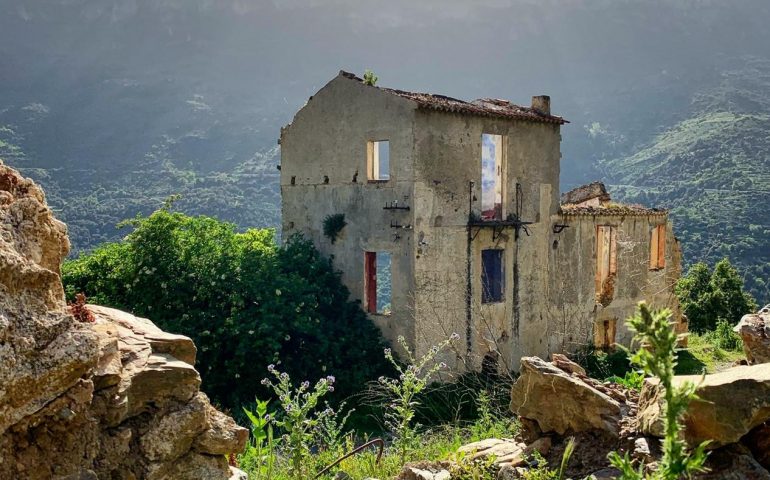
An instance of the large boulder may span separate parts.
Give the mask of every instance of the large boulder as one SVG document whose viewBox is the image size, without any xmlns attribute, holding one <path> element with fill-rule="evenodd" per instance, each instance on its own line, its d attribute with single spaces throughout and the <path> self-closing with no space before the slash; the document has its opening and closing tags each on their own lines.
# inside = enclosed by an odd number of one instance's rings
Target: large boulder
<svg viewBox="0 0 770 480">
<path fill-rule="evenodd" d="M 618 435 L 620 427 L 620 421 L 627 408 L 621 398 L 613 398 L 613 393 L 599 383 L 581 374 L 580 369 L 565 367 L 563 357 L 556 360 L 563 368 L 536 357 L 523 357 L 521 361 L 520 376 L 512 387 L 511 396 L 511 410 L 521 417 L 535 421 L 542 432 L 555 432 L 562 435 L 568 432 L 572 433 L 593 430 L 602 430 Z"/>
<path fill-rule="evenodd" d="M 709 448 L 715 448 L 737 442 L 753 429 L 770 419 L 770 363 L 756 365 L 734 367 L 718 373 L 704 376 L 675 376 L 673 385 L 680 386 L 684 382 L 692 382 L 698 386 L 696 393 L 699 398 L 689 404 L 684 420 L 684 433 L 689 444 L 696 445 L 707 440 L 711 441 Z M 664 404 L 663 391 L 656 379 L 646 379 L 639 402 L 638 418 L 640 430 L 645 434 L 662 437 L 663 433 L 662 413 Z"/>
<path fill-rule="evenodd" d="M 53 478 L 85 478 L 230 479 L 240 475 L 229 467 L 223 455 L 243 450 L 248 432 L 214 409 L 199 388 L 201 379 L 194 367 L 195 347 L 189 338 L 164 332 L 150 321 L 113 309 L 89 305 L 85 323 L 75 318 L 65 302 L 59 267 L 69 248 L 65 225 L 54 218 L 40 188 L 0 162 L 0 478 L 48 479 Z"/>
<path fill-rule="evenodd" d="M 767 305 L 756 314 L 752 314 L 744 315 L 738 325 L 734 326 L 734 331 L 740 335 L 743 341 L 744 351 L 749 364 L 767 363 L 770 362 L 770 305 Z"/>
</svg>

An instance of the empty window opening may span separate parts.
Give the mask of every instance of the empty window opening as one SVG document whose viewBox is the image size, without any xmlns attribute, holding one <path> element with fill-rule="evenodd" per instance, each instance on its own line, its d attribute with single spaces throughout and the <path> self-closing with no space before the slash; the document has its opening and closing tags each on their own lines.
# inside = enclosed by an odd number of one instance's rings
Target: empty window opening
<svg viewBox="0 0 770 480">
<path fill-rule="evenodd" d="M 368 180 L 373 181 L 386 181 L 390 179 L 389 171 L 389 140 L 382 140 L 380 141 L 369 141 L 367 145 L 367 162 Z"/>
<path fill-rule="evenodd" d="M 650 264 L 649 268 L 653 270 L 663 269 L 665 266 L 665 256 L 666 226 L 662 224 L 653 227 L 651 231 L 650 246 Z"/>
<path fill-rule="evenodd" d="M 597 247 L 595 284 L 597 301 L 604 306 L 608 305 L 612 300 L 614 296 L 614 289 L 617 272 L 617 235 L 616 228 L 611 226 L 597 226 Z"/>
<path fill-rule="evenodd" d="M 365 301 L 367 313 L 387 315 L 391 314 L 391 254 L 387 252 L 365 252 Z"/>
<path fill-rule="evenodd" d="M 482 303 L 493 303 L 503 301 L 504 295 L 504 279 L 503 250 L 497 249 L 489 249 L 487 250 L 482 250 Z"/>
<path fill-rule="evenodd" d="M 607 350 L 614 348 L 616 336 L 616 331 L 617 319 L 609 319 L 595 324 L 595 329 L 594 336 L 595 346 L 600 349 Z"/>
<path fill-rule="evenodd" d="M 502 220 L 502 210 L 503 184 L 502 180 L 503 162 L 503 135 L 482 134 L 482 158 L 481 162 L 482 174 L 482 197 L 481 201 L 482 219 L 487 220 Z"/>
</svg>

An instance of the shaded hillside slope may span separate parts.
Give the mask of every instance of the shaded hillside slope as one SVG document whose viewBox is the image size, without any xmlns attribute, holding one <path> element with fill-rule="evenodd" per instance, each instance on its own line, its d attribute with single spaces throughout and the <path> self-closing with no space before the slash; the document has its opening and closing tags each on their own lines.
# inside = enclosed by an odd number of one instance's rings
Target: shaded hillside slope
<svg viewBox="0 0 770 480">
<path fill-rule="evenodd" d="M 613 188 L 625 201 L 664 205 L 672 209 L 678 235 L 683 242 L 684 256 L 688 263 L 699 261 L 712 262 L 726 256 L 743 272 L 746 284 L 761 303 L 770 301 L 770 62 L 752 59 L 744 69 L 725 73 L 719 86 L 694 95 L 690 117 L 667 129 L 645 147 L 634 154 L 600 162 L 609 179 L 616 184 Z"/>
</svg>

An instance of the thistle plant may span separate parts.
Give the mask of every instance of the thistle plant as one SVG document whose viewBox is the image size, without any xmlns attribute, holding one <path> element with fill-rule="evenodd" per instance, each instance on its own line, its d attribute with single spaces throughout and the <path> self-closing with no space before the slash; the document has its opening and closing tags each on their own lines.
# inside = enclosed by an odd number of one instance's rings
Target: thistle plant
<svg viewBox="0 0 770 480">
<path fill-rule="evenodd" d="M 330 408 L 320 411 L 316 409 L 320 400 L 325 394 L 334 390 L 333 385 L 335 381 L 334 376 L 328 376 L 317 381 L 312 388 L 310 382 L 306 381 L 302 382 L 299 387 L 294 388 L 287 373 L 279 371 L 271 364 L 268 369 L 275 379 L 266 378 L 261 382 L 272 389 L 277 396 L 283 411 L 272 423 L 284 432 L 281 438 L 287 450 L 289 459 L 289 472 L 292 478 L 299 480 L 312 477 L 309 471 L 310 446 L 312 443 L 315 430 L 324 419 L 334 413 Z"/>
<path fill-rule="evenodd" d="M 262 401 L 257 399 L 256 404 L 256 409 L 252 412 L 244 407 L 243 409 L 250 421 L 252 426 L 252 438 L 245 453 L 241 458 L 241 461 L 247 460 L 249 465 L 242 465 L 249 470 L 256 473 L 259 479 L 272 479 L 275 465 L 275 447 L 273 435 L 273 426 L 270 424 L 271 416 L 268 412 L 268 408 L 269 400 Z"/>
<path fill-rule="evenodd" d="M 433 347 L 421 358 L 416 358 L 402 335 L 397 339 L 404 352 L 406 365 L 403 365 L 395 359 L 390 348 L 384 350 L 385 357 L 395 368 L 398 374 L 398 378 L 381 377 L 377 380 L 390 398 L 385 407 L 385 426 L 390 430 L 394 437 L 394 445 L 398 450 L 401 463 L 405 462 L 407 451 L 417 443 L 417 431 L 421 425 L 414 423 L 415 412 L 419 404 L 416 398 L 428 385 L 432 377 L 439 371 L 447 368 L 445 363 L 436 361 L 437 355 L 453 341 L 460 337 L 455 333 L 450 338 Z"/>
<path fill-rule="evenodd" d="M 345 426 L 349 418 L 355 409 L 348 410 L 343 414 L 345 408 L 346 402 L 342 401 L 336 410 L 329 406 L 328 402 L 325 402 L 327 415 L 323 415 L 319 420 L 315 434 L 317 447 L 322 450 L 327 450 L 339 455 L 344 448 L 346 439 L 352 436 L 352 430 L 346 430 Z"/>
<path fill-rule="evenodd" d="M 670 321 L 671 312 L 667 309 L 653 311 L 642 301 L 638 306 L 638 313 L 628 320 L 629 326 L 635 333 L 635 340 L 641 346 L 632 357 L 632 362 L 641 367 L 647 374 L 657 377 L 664 392 L 665 402 L 663 456 L 655 472 L 644 474 L 644 464 L 635 469 L 628 455 L 623 456 L 613 451 L 609 456 L 610 463 L 622 472 L 620 479 L 627 480 L 674 480 L 704 471 L 704 465 L 706 458 L 705 447 L 708 442 L 702 443 L 689 453 L 685 442 L 679 437 L 682 430 L 681 417 L 685 412 L 690 401 L 696 398 L 695 391 L 697 386 L 688 381 L 678 386 L 673 385 L 674 371 L 676 364 L 675 352 L 678 338 Z"/>
</svg>

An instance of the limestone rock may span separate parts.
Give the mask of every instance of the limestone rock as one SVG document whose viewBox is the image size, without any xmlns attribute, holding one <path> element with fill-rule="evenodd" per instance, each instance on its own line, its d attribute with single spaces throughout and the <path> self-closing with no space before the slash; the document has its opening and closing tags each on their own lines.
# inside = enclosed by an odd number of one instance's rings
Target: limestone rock
<svg viewBox="0 0 770 480">
<path fill-rule="evenodd" d="M 521 374 L 513 386 L 511 393 L 511 410 L 522 417 L 534 420 L 543 432 L 555 432 L 562 435 L 568 432 L 579 432 L 589 430 L 603 430 L 617 434 L 619 430 L 619 424 L 623 411 L 621 403 L 599 390 L 576 374 L 571 374 L 537 357 L 523 357 L 521 361 Z"/>
<path fill-rule="evenodd" d="M 406 464 L 395 480 L 451 480 L 451 475 L 450 471 L 453 466 L 451 462 L 444 461 L 440 462 L 432 462 L 425 461 L 421 462 L 414 462 Z"/>
<path fill-rule="evenodd" d="M 687 381 L 700 384 L 696 393 L 701 399 L 692 401 L 688 407 L 684 422 L 686 439 L 692 445 L 696 445 L 706 440 L 711 440 L 709 448 L 715 448 L 737 442 L 751 430 L 770 419 L 770 363 L 749 366 L 738 366 L 715 374 L 703 376 L 676 376 L 673 383 L 678 386 Z M 656 379 L 646 379 L 640 399 L 638 418 L 641 432 L 661 438 L 663 433 L 661 411 L 663 403 L 663 394 Z"/>
<path fill-rule="evenodd" d="M 223 454 L 240 452 L 248 439 L 244 429 L 211 407 L 206 396 L 199 392 L 200 378 L 194 367 L 196 348 L 189 338 L 164 332 L 148 320 L 109 308 L 88 306 L 94 315 L 94 323 L 81 323 L 72 316 L 66 306 L 60 276 L 60 263 L 70 250 L 65 225 L 54 218 L 39 187 L 0 162 L 0 478 L 49 479 L 143 478 L 176 479 L 244 479 L 243 472 L 230 468 Z"/>
<path fill-rule="evenodd" d="M 194 448 L 199 452 L 214 455 L 223 455 L 243 450 L 248 440 L 249 434 L 248 429 L 238 426 L 231 417 L 225 415 L 209 405 L 206 412 L 207 415 L 209 428 L 196 438 Z"/>
<path fill-rule="evenodd" d="M 494 465 L 515 467 L 523 464 L 536 451 L 543 455 L 547 455 L 551 447 L 551 441 L 550 437 L 541 437 L 528 445 L 511 439 L 488 439 L 461 446 L 457 452 L 467 454 L 470 460 L 486 460 L 492 458 Z"/>
<path fill-rule="evenodd" d="M 770 305 L 767 305 L 756 314 L 744 315 L 739 323 L 734 327 L 734 331 L 740 335 L 743 341 L 744 351 L 749 364 L 767 363 L 770 362 Z"/>
</svg>

